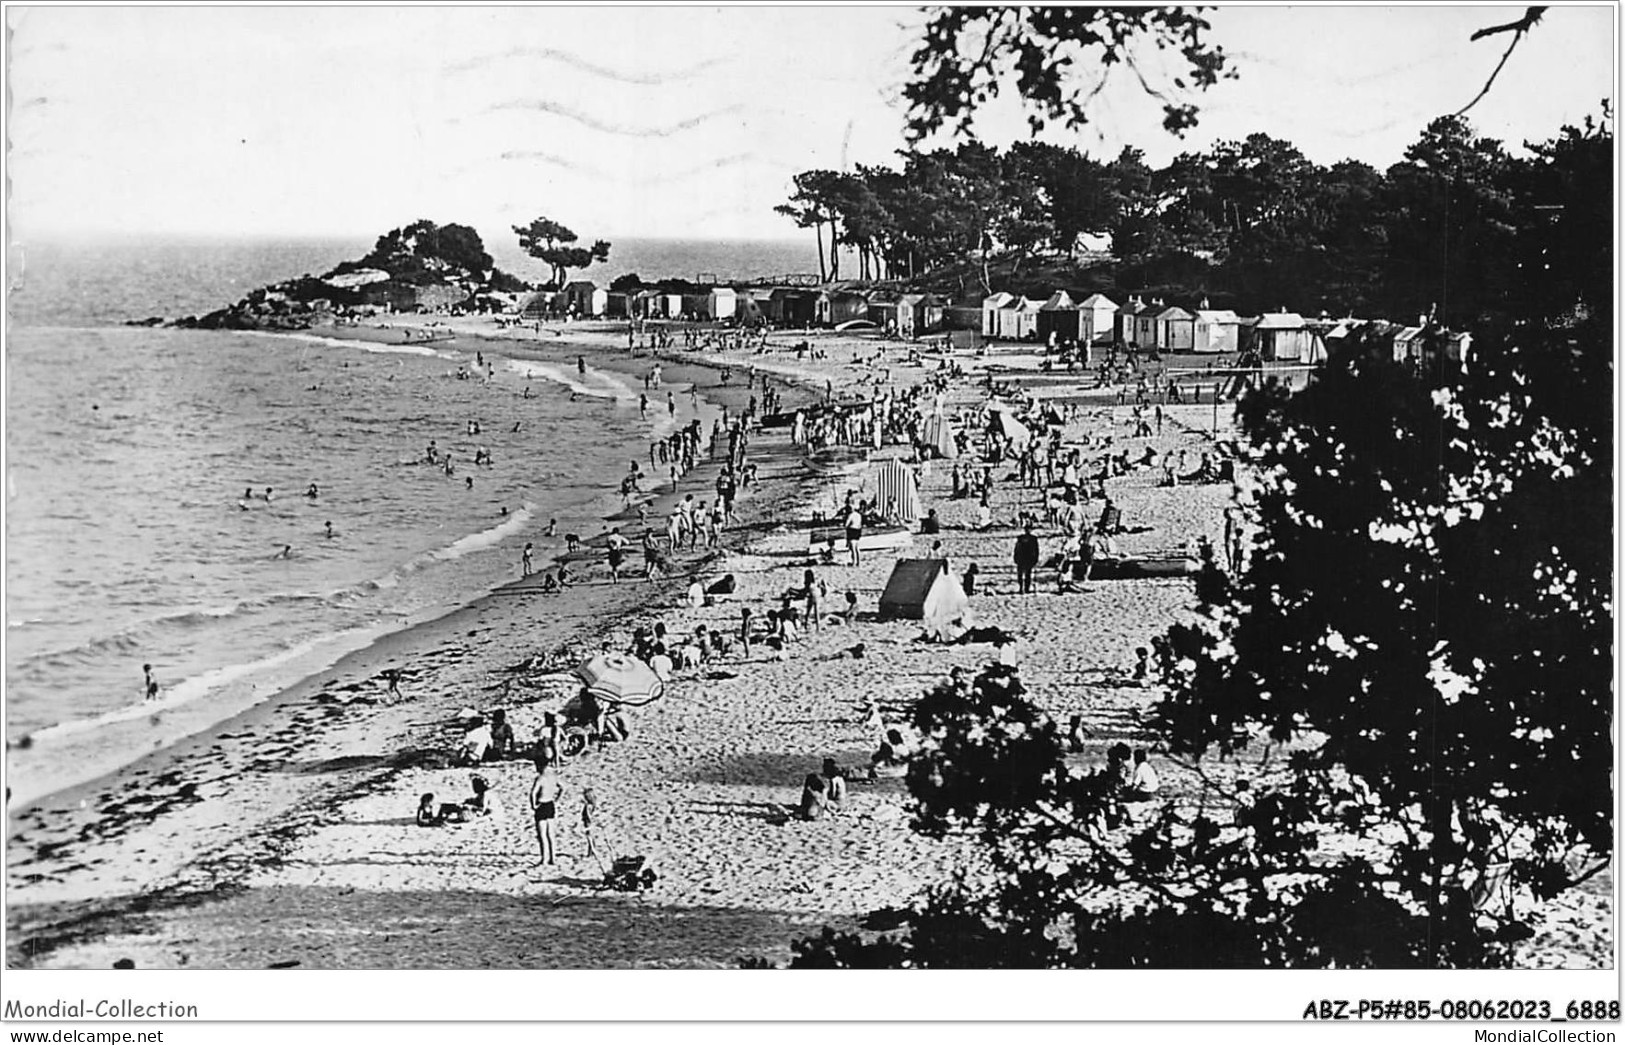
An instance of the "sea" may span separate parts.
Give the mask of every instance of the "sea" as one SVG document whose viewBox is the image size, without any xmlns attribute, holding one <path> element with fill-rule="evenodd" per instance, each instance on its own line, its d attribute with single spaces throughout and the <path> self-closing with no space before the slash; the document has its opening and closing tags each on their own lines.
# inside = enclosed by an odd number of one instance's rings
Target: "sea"
<svg viewBox="0 0 1625 1045">
<path fill-rule="evenodd" d="M 367 251 L 364 240 L 197 240 L 40 243 L 10 248 L 5 339 L 5 780 L 11 807 L 106 774 L 151 752 L 203 731 L 393 632 L 442 615 L 519 576 L 522 547 L 535 540 L 540 563 L 558 543 L 541 537 L 551 519 L 562 532 L 596 532 L 620 505 L 616 485 L 627 464 L 673 423 L 662 410 L 641 421 L 630 380 L 604 369 L 505 358 L 483 343 L 494 376 L 473 380 L 476 347 L 447 344 L 385 346 L 307 336 L 124 326 L 126 319 L 203 314 L 270 282 L 321 271 Z M 585 274 L 739 278 L 817 270 L 813 242 L 648 240 L 618 243 L 611 264 Z M 429 443 L 454 456 L 454 474 L 424 463 Z M 160 683 L 156 700 L 145 699 L 143 665 Z M 490 465 L 472 463 L 481 446 L 490 452 Z"/>
</svg>

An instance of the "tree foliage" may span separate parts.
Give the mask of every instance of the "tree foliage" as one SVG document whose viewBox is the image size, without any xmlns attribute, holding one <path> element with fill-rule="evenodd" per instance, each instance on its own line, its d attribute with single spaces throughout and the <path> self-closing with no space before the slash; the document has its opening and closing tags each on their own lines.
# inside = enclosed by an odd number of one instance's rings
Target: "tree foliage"
<svg viewBox="0 0 1625 1045">
<path fill-rule="evenodd" d="M 1153 641 L 1161 691 L 1143 736 L 1196 774 L 1200 792 L 1121 828 L 1113 789 L 1066 754 L 1058 727 L 1010 669 L 995 666 L 966 687 L 943 686 L 919 702 L 914 723 L 924 740 L 908 779 L 917 830 L 973 832 L 981 859 L 904 911 L 881 912 L 866 933 L 830 933 L 799 943 L 794 963 L 807 966 L 1026 967 L 1484 966 L 1504 963 L 1524 928 L 1516 912 L 1481 908 L 1471 891 L 1496 866 L 1538 903 L 1607 868 L 1612 854 L 1613 507 L 1611 214 L 1613 135 L 1605 122 L 1565 130 L 1518 163 L 1453 119 L 1433 125 L 1384 186 L 1368 168 L 1347 168 L 1342 191 L 1412 200 L 1406 221 L 1432 220 L 1471 251 L 1496 250 L 1495 270 L 1519 274 L 1502 295 L 1477 294 L 1454 283 L 1483 279 L 1489 260 L 1448 265 L 1431 279 L 1474 334 L 1469 367 L 1456 367 L 1437 327 L 1421 367 L 1354 345 L 1297 394 L 1269 384 L 1243 399 L 1238 412 L 1250 459 L 1238 498 L 1252 536 L 1245 570 L 1231 577 L 1206 556 L 1190 616 Z M 1180 166 L 1177 190 L 1206 223 L 1270 244 L 1309 214 L 1336 229 L 1357 218 L 1313 203 L 1313 180 L 1294 150 L 1252 138 L 1207 163 Z M 1378 280 L 1398 282 L 1415 244 L 1371 255 Z M 1244 758 L 1257 777 L 1246 801 L 1231 782 Z"/>
<path fill-rule="evenodd" d="M 370 254 L 362 260 L 361 265 L 385 269 L 393 274 L 406 276 L 440 270 L 448 266 L 465 272 L 477 280 L 485 278 L 493 271 L 493 258 L 484 250 L 481 238 L 473 228 L 457 224 L 437 225 L 426 218 L 381 235 Z"/>
<path fill-rule="evenodd" d="M 1035 133 L 1050 121 L 1077 128 L 1088 122 L 1088 105 L 1120 66 L 1128 69 L 1145 91 L 1163 104 L 1165 127 L 1176 135 L 1195 125 L 1199 112 L 1188 96 L 1234 74 L 1222 49 L 1207 42 L 1208 25 L 1200 7 L 1099 7 L 1077 6 L 1005 7 L 933 7 L 921 44 L 910 57 L 914 78 L 902 91 L 908 106 L 907 135 L 915 142 L 950 124 L 959 133 L 970 133 L 976 108 L 998 95 L 1004 86 L 1012 83 L 1029 105 L 1028 122 Z M 1164 82 L 1153 82 L 1139 66 L 1136 55 L 1141 46 L 1178 54 L 1184 70 Z"/>
<path fill-rule="evenodd" d="M 1242 309 L 1385 316 L 1410 322 L 1427 313 L 1456 326 L 1516 306 L 1538 285 L 1517 268 L 1519 232 L 1558 213 L 1538 197 L 1554 190 L 1538 159 L 1514 156 L 1499 142 L 1480 136 L 1459 116 L 1430 122 L 1400 161 L 1382 172 L 1356 161 L 1317 165 L 1288 141 L 1259 133 L 1175 157 L 1163 167 L 1152 169 L 1137 150 L 1126 149 L 1108 163 L 1069 147 L 1021 141 L 1001 153 L 978 143 L 902 154 L 900 167 L 860 166 L 852 174 L 811 170 L 797 176 L 795 193 L 779 211 L 818 231 L 821 256 L 827 242 L 858 253 L 861 277 L 917 278 L 970 261 L 983 268 L 998 260 L 1018 278 L 1029 256 L 1074 255 L 1085 238 L 1109 237 L 1112 258 L 1094 267 L 1095 287 L 1132 287 L 1194 300 L 1207 295 Z M 1562 175 L 1588 178 L 1589 199 L 1607 199 L 1604 170 Z M 1569 206 L 1604 221 L 1593 205 L 1571 193 Z"/>
<path fill-rule="evenodd" d="M 513 226 L 520 247 L 529 255 L 549 265 L 555 289 L 565 286 L 568 270 L 583 268 L 595 262 L 607 261 L 611 247 L 609 241 L 596 240 L 590 248 L 573 246 L 579 239 L 575 232 L 562 224 L 544 216 L 536 218 L 528 226 Z"/>
</svg>

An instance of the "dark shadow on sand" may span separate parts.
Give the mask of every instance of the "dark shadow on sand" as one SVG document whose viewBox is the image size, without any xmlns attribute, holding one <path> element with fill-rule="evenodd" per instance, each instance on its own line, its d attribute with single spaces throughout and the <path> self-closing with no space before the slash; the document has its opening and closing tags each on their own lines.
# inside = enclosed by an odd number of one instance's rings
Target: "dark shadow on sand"
<svg viewBox="0 0 1625 1045">
<path fill-rule="evenodd" d="M 60 947 L 110 937 L 130 937 L 128 951 L 137 968 L 150 968 L 183 954 L 188 969 L 257 969 L 297 960 L 300 969 L 649 968 L 734 968 L 741 958 L 764 956 L 785 962 L 791 940 L 816 933 L 816 919 L 774 910 L 662 905 L 659 885 L 648 894 L 599 891 L 597 878 L 543 875 L 535 877 L 536 887 L 550 892 L 517 897 L 469 890 L 391 892 L 329 887 L 258 888 L 233 895 L 193 894 L 158 905 L 125 903 L 119 910 L 63 918 L 43 926 L 32 908 L 12 912 L 10 964 L 22 967 Z"/>
<path fill-rule="evenodd" d="M 799 789 L 805 777 L 820 770 L 824 757 L 833 758 L 851 772 L 856 767 L 867 768 L 870 752 L 844 749 L 800 753 L 742 753 L 728 756 L 716 762 L 694 767 L 675 776 L 678 781 L 730 786 L 780 786 Z M 712 802 L 716 806 L 724 803 Z"/>
</svg>

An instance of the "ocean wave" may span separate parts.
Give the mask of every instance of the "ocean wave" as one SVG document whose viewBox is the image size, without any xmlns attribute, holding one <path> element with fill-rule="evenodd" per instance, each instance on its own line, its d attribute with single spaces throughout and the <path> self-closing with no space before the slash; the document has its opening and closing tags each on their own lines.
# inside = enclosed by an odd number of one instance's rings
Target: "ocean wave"
<svg viewBox="0 0 1625 1045">
<path fill-rule="evenodd" d="M 63 668 L 76 666 L 108 654 L 131 654 L 158 642 L 157 636 L 166 629 L 192 629 L 230 618 L 284 605 L 329 601 L 329 596 L 315 593 L 276 593 L 222 605 L 193 607 L 145 619 L 114 634 L 93 639 L 72 647 L 44 652 L 31 656 L 17 665 L 18 670 L 25 671 L 42 667 Z M 40 617 L 26 623 L 41 622 Z"/>
<path fill-rule="evenodd" d="M 433 559 L 443 561 L 459 559 L 473 552 L 495 546 L 508 537 L 523 531 L 533 518 L 533 504 L 526 502 L 520 509 L 509 514 L 503 522 L 486 530 L 467 535 L 444 548 L 429 554 Z"/>
<path fill-rule="evenodd" d="M 343 348 L 349 348 L 376 354 L 398 354 L 424 356 L 434 358 L 455 358 L 450 355 L 426 345 L 409 343 L 383 343 L 357 339 L 334 338 L 313 334 L 290 332 L 267 335 L 281 339 L 292 340 Z"/>
<path fill-rule="evenodd" d="M 368 628 L 324 635 L 292 646 L 256 660 L 210 670 L 179 682 L 162 691 L 158 699 L 129 704 L 83 718 L 71 719 L 38 729 L 29 735 L 33 742 L 48 742 L 78 735 L 119 723 L 134 721 L 190 705 L 226 685 L 257 673 L 265 672 L 306 656 L 325 645 L 340 642 L 355 636 L 372 634 Z"/>
<path fill-rule="evenodd" d="M 567 387 L 577 394 L 604 399 L 610 399 L 623 404 L 636 402 L 638 396 L 631 387 L 617 377 L 602 371 L 590 369 L 584 374 L 572 373 L 563 368 L 542 362 L 518 360 L 508 360 L 509 368 L 527 378 L 538 378 Z"/>
</svg>

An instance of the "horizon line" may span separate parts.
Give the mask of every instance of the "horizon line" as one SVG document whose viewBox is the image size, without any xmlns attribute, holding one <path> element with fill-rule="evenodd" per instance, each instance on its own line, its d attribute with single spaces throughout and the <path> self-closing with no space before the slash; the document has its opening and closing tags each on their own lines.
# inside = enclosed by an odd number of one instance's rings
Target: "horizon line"
<svg viewBox="0 0 1625 1045">
<path fill-rule="evenodd" d="M 370 240 L 386 234 L 389 228 L 378 232 L 322 231 L 206 230 L 107 229 L 49 228 L 21 235 L 9 227 L 4 234 L 8 246 L 36 242 L 79 241 L 97 239 L 136 240 L 160 238 L 174 240 L 324 240 L 331 241 Z M 802 242 L 803 236 L 788 235 L 780 236 L 722 236 L 703 234 L 660 235 L 606 233 L 593 237 L 614 241 L 705 242 Z M 458 221 L 444 224 L 463 224 Z"/>
</svg>

